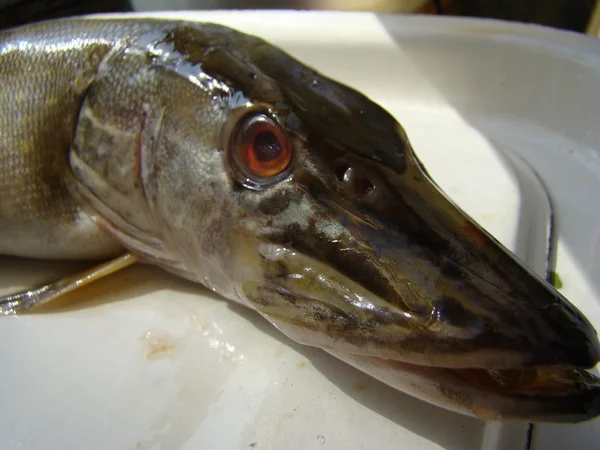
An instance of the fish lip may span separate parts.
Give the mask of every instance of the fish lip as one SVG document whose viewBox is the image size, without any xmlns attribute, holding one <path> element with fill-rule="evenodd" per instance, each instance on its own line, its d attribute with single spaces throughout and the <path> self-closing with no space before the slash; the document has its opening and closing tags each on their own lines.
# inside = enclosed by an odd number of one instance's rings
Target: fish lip
<svg viewBox="0 0 600 450">
<path fill-rule="evenodd" d="M 538 370 L 559 375 L 563 373 L 568 377 L 572 375 L 570 388 L 566 389 L 561 393 L 555 391 L 562 386 L 542 383 L 536 386 L 536 390 L 528 394 L 513 392 L 509 389 L 487 389 L 462 377 L 466 369 L 457 369 L 423 366 L 399 361 L 333 351 L 327 351 L 334 356 L 398 390 L 440 407 L 466 415 L 485 420 L 506 420 L 554 423 L 575 423 L 588 421 L 600 416 L 600 378 L 578 367 L 570 366 L 543 366 L 518 369 L 512 369 L 509 373 L 513 378 L 520 373 L 526 374 Z M 489 372 L 484 369 L 468 369 L 472 378 L 479 374 L 489 379 Z M 544 393 L 544 389 L 554 389 L 554 393 Z M 504 372 L 500 369 L 499 376 Z"/>
</svg>

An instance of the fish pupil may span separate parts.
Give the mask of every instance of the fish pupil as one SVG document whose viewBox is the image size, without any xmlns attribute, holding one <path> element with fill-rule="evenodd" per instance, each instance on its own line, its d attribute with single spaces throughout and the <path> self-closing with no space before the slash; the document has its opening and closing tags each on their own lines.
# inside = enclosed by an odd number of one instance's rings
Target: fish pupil
<svg viewBox="0 0 600 450">
<path fill-rule="evenodd" d="M 281 155 L 282 147 L 278 137 L 272 131 L 264 130 L 266 131 L 261 131 L 255 136 L 253 144 L 253 149 L 255 157 L 259 162 L 269 162 L 277 159 Z"/>
</svg>

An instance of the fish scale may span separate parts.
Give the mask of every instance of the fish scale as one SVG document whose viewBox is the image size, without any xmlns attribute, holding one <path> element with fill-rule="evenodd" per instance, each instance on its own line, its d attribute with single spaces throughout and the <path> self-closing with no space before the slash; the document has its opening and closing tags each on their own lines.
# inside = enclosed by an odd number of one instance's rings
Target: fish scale
<svg viewBox="0 0 600 450">
<path fill-rule="evenodd" d="M 116 24 L 105 22 L 84 26 L 76 22 L 65 22 L 60 26 L 33 25 L 16 34 L 9 31 L 0 38 L 0 173 L 0 252 L 38 258 L 59 259 L 98 259 L 113 255 L 122 248 L 99 230 L 86 214 L 80 200 L 74 196 L 69 186 L 68 155 L 80 108 L 91 74 L 95 72 L 102 56 L 117 42 L 136 30 L 145 28 L 144 24 L 132 23 Z M 73 35 L 84 36 L 74 42 Z M 45 35 L 43 42 L 37 37 L 41 34 Z"/>
</svg>

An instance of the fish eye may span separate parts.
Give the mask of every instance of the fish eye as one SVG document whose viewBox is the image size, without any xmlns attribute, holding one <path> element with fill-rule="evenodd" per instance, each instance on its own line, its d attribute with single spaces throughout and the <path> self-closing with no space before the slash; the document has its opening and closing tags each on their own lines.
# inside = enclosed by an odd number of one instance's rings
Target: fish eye
<svg viewBox="0 0 600 450">
<path fill-rule="evenodd" d="M 242 117 L 234 129 L 230 146 L 230 155 L 232 159 L 234 174 L 243 185 L 253 188 L 259 188 L 281 179 L 286 174 L 292 158 L 292 146 L 289 137 L 276 120 L 264 113 L 255 113 Z"/>
</svg>

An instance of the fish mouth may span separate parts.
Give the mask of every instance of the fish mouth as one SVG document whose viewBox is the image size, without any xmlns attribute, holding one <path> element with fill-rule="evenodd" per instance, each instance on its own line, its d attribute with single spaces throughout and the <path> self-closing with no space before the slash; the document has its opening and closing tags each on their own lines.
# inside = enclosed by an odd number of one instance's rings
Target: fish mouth
<svg viewBox="0 0 600 450">
<path fill-rule="evenodd" d="M 499 349 L 485 343 L 462 355 L 456 352 L 443 355 L 426 347 L 417 350 L 403 343 L 430 332 L 433 323 L 402 311 L 329 265 L 291 248 L 269 243 L 260 243 L 259 248 L 265 271 L 265 282 L 245 282 L 243 289 L 246 297 L 254 308 L 287 336 L 302 344 L 318 347 L 388 385 L 419 399 L 452 411 L 486 420 L 521 420 L 537 422 L 572 423 L 592 419 L 600 414 L 600 379 L 582 367 L 567 363 L 535 364 L 528 362 L 528 349 Z"/>
</svg>

